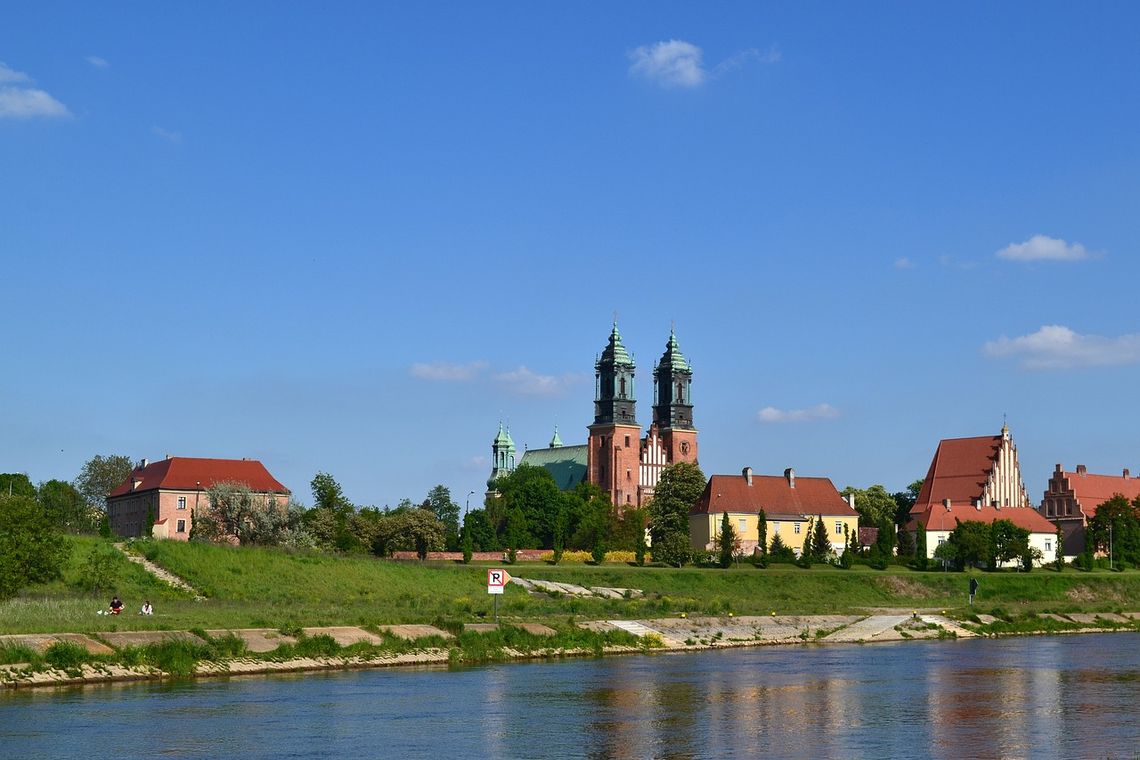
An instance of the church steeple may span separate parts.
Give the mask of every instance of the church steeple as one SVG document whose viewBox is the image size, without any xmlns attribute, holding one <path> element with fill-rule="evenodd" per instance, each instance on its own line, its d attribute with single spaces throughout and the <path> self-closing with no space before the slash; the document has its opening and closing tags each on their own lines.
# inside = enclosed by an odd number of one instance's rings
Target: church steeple
<svg viewBox="0 0 1140 760">
<path fill-rule="evenodd" d="M 654 369 L 654 381 L 655 387 L 653 413 L 653 421 L 660 429 L 693 429 L 691 388 L 692 370 L 689 363 L 681 352 L 674 332 L 672 329 L 664 353 Z"/>
<path fill-rule="evenodd" d="M 596 375 L 595 424 L 617 424 L 636 425 L 636 403 L 634 382 L 635 364 L 623 345 L 615 320 L 607 345 L 595 365 Z"/>
<path fill-rule="evenodd" d="M 495 491 L 495 480 L 510 473 L 515 469 L 515 460 L 516 446 L 509 432 L 509 428 L 505 428 L 500 420 L 498 432 L 492 443 L 492 471 L 487 483 L 489 492 Z"/>
</svg>

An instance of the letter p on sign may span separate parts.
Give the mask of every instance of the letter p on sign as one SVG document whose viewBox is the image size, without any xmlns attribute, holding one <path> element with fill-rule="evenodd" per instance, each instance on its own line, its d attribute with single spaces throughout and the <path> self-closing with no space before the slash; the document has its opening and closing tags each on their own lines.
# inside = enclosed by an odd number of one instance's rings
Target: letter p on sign
<svg viewBox="0 0 1140 760">
<path fill-rule="evenodd" d="M 505 569 L 488 569 L 487 582 L 489 594 L 503 594 L 505 586 L 509 581 L 511 577 Z"/>
</svg>

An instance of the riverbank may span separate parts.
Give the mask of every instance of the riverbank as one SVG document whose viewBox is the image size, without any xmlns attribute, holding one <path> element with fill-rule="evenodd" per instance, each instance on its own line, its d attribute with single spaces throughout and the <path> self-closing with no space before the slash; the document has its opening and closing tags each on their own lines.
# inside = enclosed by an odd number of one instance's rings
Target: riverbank
<svg viewBox="0 0 1140 760">
<path fill-rule="evenodd" d="M 1123 631 L 1140 632 L 1140 613 L 1045 615 L 1017 621 L 979 615 L 968 621 L 954 620 L 939 611 L 888 610 L 866 615 L 672 617 L 639 621 L 623 620 L 587 621 L 561 631 L 539 624 L 474 624 L 455 634 L 431 626 L 333 627 L 286 632 L 264 629 L 225 631 L 108 632 L 101 634 L 33 634 L 0 636 L 0 651 L 27 651 L 30 662 L 0 665 L 0 686 L 13 689 L 188 678 L 222 678 L 266 674 L 418 666 L 444 666 L 515 660 L 554 659 L 639 653 L 689 651 L 756 646 L 792 646 L 887 642 L 921 639 L 953 639 L 995 636 Z"/>
</svg>

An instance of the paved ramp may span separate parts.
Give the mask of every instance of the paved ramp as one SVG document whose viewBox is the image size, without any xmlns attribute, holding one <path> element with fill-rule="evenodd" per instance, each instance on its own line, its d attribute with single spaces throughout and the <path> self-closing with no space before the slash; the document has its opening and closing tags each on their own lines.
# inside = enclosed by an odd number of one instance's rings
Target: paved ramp
<svg viewBox="0 0 1140 760">
<path fill-rule="evenodd" d="M 221 638 L 231 635 L 237 636 L 244 642 L 248 651 L 256 653 L 262 653 L 274 651 L 282 644 L 292 644 L 296 642 L 295 638 L 281 634 L 278 630 L 270 629 L 241 629 L 229 630 L 213 629 L 205 632 L 213 638 Z"/>
<path fill-rule="evenodd" d="M 852 624 L 823 638 L 822 641 L 831 642 L 851 642 L 899 640 L 903 638 L 899 632 L 895 630 L 895 626 L 899 625 L 910 619 L 911 615 L 873 615 Z"/>
<path fill-rule="evenodd" d="M 680 648 L 686 645 L 682 642 L 674 639 L 666 635 L 660 631 L 649 627 L 638 621 L 622 620 L 610 620 L 605 622 L 613 627 L 630 633 L 640 638 L 651 635 L 659 638 L 666 647 L 671 648 Z"/>
<path fill-rule="evenodd" d="M 45 651 L 53 644 L 63 642 L 78 644 L 91 654 L 109 654 L 114 651 L 104 644 L 83 634 L 71 633 L 60 633 L 58 634 L 29 634 L 7 635 L 0 636 L 0 645 L 25 646 L 41 653 Z"/>
</svg>

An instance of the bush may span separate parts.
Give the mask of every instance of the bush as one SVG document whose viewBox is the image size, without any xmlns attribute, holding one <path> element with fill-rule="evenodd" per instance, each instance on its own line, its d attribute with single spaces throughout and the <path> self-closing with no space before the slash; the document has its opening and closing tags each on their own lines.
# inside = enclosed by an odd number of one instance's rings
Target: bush
<svg viewBox="0 0 1140 760">
<path fill-rule="evenodd" d="M 94 546 L 84 559 L 76 585 L 82 590 L 90 592 L 111 591 L 118 585 L 120 565 L 122 558 L 117 549 L 105 544 Z"/>
<path fill-rule="evenodd" d="M 57 669 L 68 671 L 75 671 L 84 664 L 92 660 L 92 655 L 83 647 L 76 643 L 65 641 L 57 641 L 49 646 L 44 652 L 43 661 L 50 666 Z"/>
</svg>

